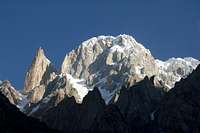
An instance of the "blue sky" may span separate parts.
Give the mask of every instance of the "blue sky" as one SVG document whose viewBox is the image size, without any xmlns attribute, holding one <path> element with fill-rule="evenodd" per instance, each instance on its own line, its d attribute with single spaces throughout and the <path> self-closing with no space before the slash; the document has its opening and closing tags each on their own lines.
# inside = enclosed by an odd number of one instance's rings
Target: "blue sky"
<svg viewBox="0 0 200 133">
<path fill-rule="evenodd" d="M 55 65 L 58 69 L 66 53 L 79 45 L 83 41 L 91 37 L 101 35 L 111 35 L 115 36 L 119 34 L 128 34 L 133 36 L 139 42 L 149 49 L 150 49 L 155 58 L 159 58 L 164 60 L 170 57 L 181 57 L 190 56 L 200 59 L 199 49 L 200 50 L 200 0 L 64 0 L 31 0 L 0 0 L 0 74 L 0 79 L 9 79 L 17 88 L 22 89 L 24 80 L 25 73 L 30 65 L 36 49 L 40 46 L 44 48 L 48 57 Z"/>
</svg>

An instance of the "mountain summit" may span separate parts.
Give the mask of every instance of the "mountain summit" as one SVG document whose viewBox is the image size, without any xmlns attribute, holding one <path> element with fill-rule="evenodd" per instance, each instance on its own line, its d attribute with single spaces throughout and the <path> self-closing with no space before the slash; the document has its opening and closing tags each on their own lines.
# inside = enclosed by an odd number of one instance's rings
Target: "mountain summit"
<svg viewBox="0 0 200 133">
<path fill-rule="evenodd" d="M 144 48 L 144 46 L 138 43 L 133 37 L 126 35 L 120 35 L 116 37 L 108 36 L 101 36 L 92 38 L 82 43 L 77 49 L 73 50 L 68 54 L 66 56 L 62 65 L 61 73 L 65 74 L 66 73 L 71 75 L 72 77 L 85 80 L 87 88 L 91 89 L 96 85 L 100 90 L 103 98 L 108 102 L 112 98 L 112 94 L 121 88 L 121 86 L 125 84 L 129 81 L 130 83 L 135 82 L 132 80 L 139 80 L 143 79 L 145 75 L 151 76 L 159 74 L 158 68 L 154 59 L 149 50 Z"/>
<path fill-rule="evenodd" d="M 132 36 L 126 35 L 120 35 L 115 37 L 111 36 L 100 36 L 89 39 L 80 44 L 80 46 L 67 54 L 62 64 L 60 72 L 57 74 L 51 62 L 46 57 L 43 50 L 39 48 L 33 61 L 32 64 L 27 73 L 24 90 L 28 96 L 29 103 L 33 103 L 33 106 L 28 107 L 27 113 L 30 115 L 37 111 L 47 110 L 52 107 L 56 106 L 66 97 L 74 97 L 77 103 L 81 104 L 84 98 L 88 93 L 88 91 L 92 91 L 94 87 L 98 88 L 102 97 L 106 104 L 112 103 L 114 98 L 116 97 L 123 86 L 127 87 L 132 86 L 146 77 L 150 77 L 154 76 L 154 84 L 158 87 L 164 88 L 167 91 L 174 87 L 175 83 L 181 79 L 187 77 L 197 66 L 200 62 L 197 60 L 190 57 L 184 58 L 171 58 L 166 61 L 162 61 L 154 58 L 149 50 L 135 40 Z"/>
<path fill-rule="evenodd" d="M 175 82 L 179 81 L 182 77 L 186 77 L 190 73 L 193 71 L 200 62 L 192 58 L 183 58 L 185 59 L 177 58 L 172 58 L 165 62 L 156 59 L 152 56 L 151 52 L 147 49 L 141 44 L 136 41 L 132 36 L 126 35 L 120 35 L 116 37 L 110 36 L 102 36 L 94 37 L 88 40 L 83 42 L 77 49 L 73 50 L 68 54 L 66 56 L 63 62 L 61 69 L 61 74 L 69 74 L 73 77 L 79 79 L 85 80 L 85 86 L 90 90 L 95 86 L 99 88 L 103 98 L 107 103 L 112 98 L 113 94 L 120 90 L 122 85 L 133 85 L 137 82 L 141 80 L 146 76 L 150 77 L 154 75 L 156 76 L 156 80 L 164 86 L 168 90 L 174 86 Z"/>
</svg>

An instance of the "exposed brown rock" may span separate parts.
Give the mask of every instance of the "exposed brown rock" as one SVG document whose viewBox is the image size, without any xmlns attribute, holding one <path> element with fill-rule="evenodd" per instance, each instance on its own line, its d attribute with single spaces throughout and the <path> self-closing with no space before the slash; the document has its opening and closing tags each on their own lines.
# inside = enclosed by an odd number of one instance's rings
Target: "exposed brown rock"
<svg viewBox="0 0 200 133">
<path fill-rule="evenodd" d="M 21 95 L 11 84 L 8 80 L 4 80 L 6 81 L 2 81 L 2 83 L 0 85 L 0 92 L 7 97 L 12 104 L 17 105 L 18 104 L 21 99 L 22 101 L 22 96 Z"/>
<path fill-rule="evenodd" d="M 44 94 L 44 90 L 47 84 L 54 79 L 56 75 L 56 71 L 52 64 L 47 58 L 44 53 L 43 49 L 41 48 L 39 48 L 36 53 L 36 56 L 35 56 L 31 65 L 26 75 L 24 86 L 24 94 L 29 94 L 29 97 L 28 97 L 31 102 L 37 102 L 41 99 L 43 94 Z"/>
</svg>

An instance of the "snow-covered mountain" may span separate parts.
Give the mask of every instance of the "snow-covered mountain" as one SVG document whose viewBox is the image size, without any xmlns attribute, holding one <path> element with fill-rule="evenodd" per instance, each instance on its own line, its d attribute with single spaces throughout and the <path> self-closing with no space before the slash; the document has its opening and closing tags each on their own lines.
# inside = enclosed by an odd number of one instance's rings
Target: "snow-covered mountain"
<svg viewBox="0 0 200 133">
<path fill-rule="evenodd" d="M 36 54 L 32 64 L 28 71 L 25 81 L 24 91 L 28 94 L 29 103 L 33 104 L 33 106 L 30 105 L 25 108 L 29 108 L 29 114 L 33 110 L 35 111 L 47 105 L 55 106 L 67 96 L 70 97 L 75 97 L 77 103 L 82 103 L 83 98 L 87 95 L 88 91 L 92 91 L 94 87 L 98 87 L 102 97 L 108 105 L 111 100 L 120 90 L 122 86 L 131 86 L 140 81 L 146 76 L 150 77 L 155 76 L 154 81 L 159 87 L 161 86 L 168 90 L 173 87 L 176 82 L 190 74 L 200 63 L 199 61 L 190 57 L 188 58 L 172 58 L 166 61 L 162 61 L 154 58 L 149 50 L 135 40 L 132 36 L 126 35 L 120 35 L 116 37 L 110 36 L 102 36 L 94 37 L 84 42 L 77 48 L 67 54 L 62 64 L 60 72 L 56 74 L 56 71 L 45 55 L 43 50 L 40 48 Z"/>
<path fill-rule="evenodd" d="M 114 93 L 120 89 L 122 85 L 126 85 L 128 82 L 133 84 L 134 80 L 139 80 L 143 79 L 145 75 L 152 76 L 158 74 L 158 68 L 154 59 L 149 50 L 144 48 L 144 46 L 138 43 L 135 39 L 130 36 L 126 35 L 120 35 L 116 37 L 108 36 L 101 36 L 92 38 L 84 42 L 76 49 L 67 54 L 62 65 L 61 69 L 61 73 L 66 73 L 71 75 L 72 77 L 85 80 L 87 88 L 90 90 L 94 88 L 94 86 L 98 87 L 101 92 L 103 99 L 108 103 Z"/>
<path fill-rule="evenodd" d="M 198 90 L 193 90 L 189 91 L 190 88 L 197 89 L 198 87 L 192 86 L 197 82 L 195 78 L 191 80 L 193 84 L 183 82 L 188 80 L 188 76 L 200 63 L 200 61 L 190 57 L 182 58 L 171 58 L 165 61 L 155 59 L 149 50 L 135 40 L 132 36 L 126 35 L 120 35 L 115 37 L 111 36 L 102 36 L 94 37 L 81 43 L 77 48 L 66 54 L 63 62 L 60 71 L 56 70 L 52 62 L 46 56 L 43 49 L 39 48 L 26 74 L 24 88 L 22 94 L 15 90 L 9 81 L 0 81 L 0 92 L 6 96 L 10 102 L 17 106 L 23 112 L 33 117 L 38 118 L 52 128 L 58 129 L 65 132 L 72 131 L 90 130 L 91 126 L 93 131 L 101 131 L 118 128 L 120 131 L 131 127 L 133 131 L 137 130 L 140 131 L 149 124 L 151 125 L 157 115 L 160 104 L 162 104 L 162 99 L 169 100 L 164 97 L 169 94 L 173 96 L 173 88 L 179 87 L 179 92 L 189 93 L 195 97 L 198 97 Z M 173 117 L 167 110 L 164 118 Z M 176 102 L 181 105 L 187 105 L 183 101 L 181 104 L 175 95 Z M 188 89 L 187 92 L 181 90 L 182 85 Z M 177 83 L 180 79 L 184 84 Z M 184 93 L 180 98 L 186 98 Z M 108 120 L 115 118 L 111 123 Z M 162 109 L 163 113 L 165 113 L 165 108 Z M 150 129 L 146 128 L 143 133 Z M 149 127 L 154 129 L 155 125 Z M 173 105 L 173 97 L 171 104 Z M 194 99 L 198 101 L 199 98 Z M 190 119 L 189 114 L 187 118 Z M 111 127 L 116 124 L 117 126 Z"/>
<path fill-rule="evenodd" d="M 180 81 L 181 78 L 186 78 L 200 63 L 200 61 L 199 61 L 195 59 L 190 57 L 185 57 L 187 58 L 171 58 L 166 61 L 156 60 L 157 65 L 159 66 L 159 76 L 158 74 L 159 80 L 166 82 L 165 83 L 165 84 L 169 89 L 174 87 L 175 83 L 179 81 Z"/>
</svg>

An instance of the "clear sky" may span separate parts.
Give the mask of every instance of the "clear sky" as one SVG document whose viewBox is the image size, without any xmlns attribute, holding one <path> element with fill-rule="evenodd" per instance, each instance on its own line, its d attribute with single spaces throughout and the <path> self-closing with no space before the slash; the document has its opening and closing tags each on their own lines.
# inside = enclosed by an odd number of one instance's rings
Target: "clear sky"
<svg viewBox="0 0 200 133">
<path fill-rule="evenodd" d="M 127 34 L 131 35 L 139 42 L 149 49 L 150 49 L 154 57 L 165 60 L 170 57 L 181 57 L 190 56 L 200 59 L 200 0 L 64 0 L 4 0 L 0 0 L 0 79 L 8 79 L 19 89 L 21 89 L 24 81 L 25 73 L 30 65 L 36 49 L 40 46 L 44 48 L 48 57 L 55 65 L 58 69 L 66 53 L 78 46 L 83 41 L 91 37 L 101 35 L 111 35 L 115 36 L 119 34 Z"/>
</svg>

